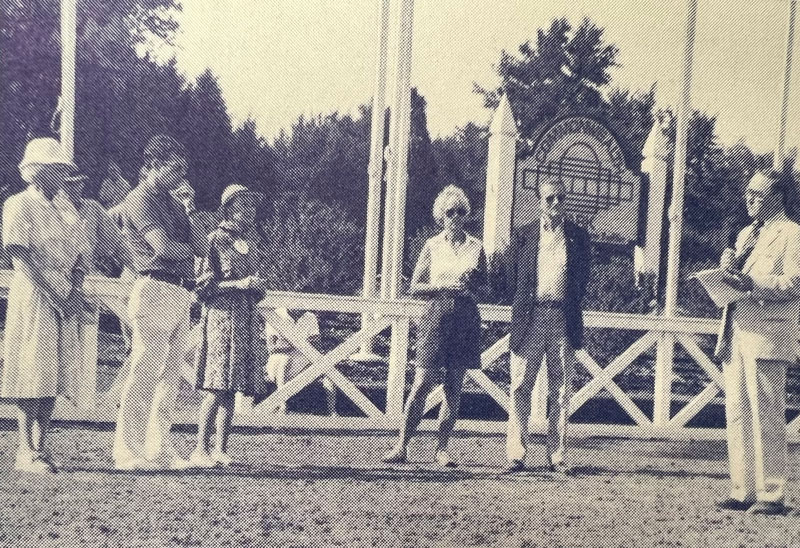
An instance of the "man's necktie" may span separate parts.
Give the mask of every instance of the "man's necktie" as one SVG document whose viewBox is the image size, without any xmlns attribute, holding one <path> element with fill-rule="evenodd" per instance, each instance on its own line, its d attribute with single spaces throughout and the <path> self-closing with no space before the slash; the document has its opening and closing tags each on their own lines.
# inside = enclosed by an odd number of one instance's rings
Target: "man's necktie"
<svg viewBox="0 0 800 548">
<path fill-rule="evenodd" d="M 763 226 L 763 221 L 756 221 L 752 224 L 753 228 L 743 244 L 741 253 L 734 261 L 733 269 L 738 271 L 742 270 L 747 260 L 752 253 L 754 249 Z"/>
<path fill-rule="evenodd" d="M 721 359 L 728 349 L 732 327 L 732 317 L 736 306 L 736 302 L 726 305 L 722 312 L 721 325 L 715 349 L 715 357 Z M 755 248 L 763 223 L 764 222 L 758 220 L 753 223 L 753 228 L 743 244 L 741 252 L 733 261 L 733 270 L 740 271 L 744 268 L 745 263 Z"/>
</svg>

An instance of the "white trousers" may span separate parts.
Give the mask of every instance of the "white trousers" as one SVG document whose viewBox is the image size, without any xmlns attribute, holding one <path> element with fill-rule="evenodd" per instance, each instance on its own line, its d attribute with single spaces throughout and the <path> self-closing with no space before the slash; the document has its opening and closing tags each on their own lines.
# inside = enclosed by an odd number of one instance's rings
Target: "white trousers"
<svg viewBox="0 0 800 548">
<path fill-rule="evenodd" d="M 557 464 L 565 461 L 566 455 L 567 418 L 574 361 L 574 351 L 566 339 L 564 313 L 560 310 L 542 308 L 536 310 L 525 345 L 518 354 L 512 352 L 510 366 L 511 377 L 509 411 L 506 446 L 508 460 L 524 460 L 528 448 L 532 393 L 537 375 L 544 359 L 546 359 L 548 387 L 548 429 L 546 441 L 547 453 L 550 463 Z"/>
<path fill-rule="evenodd" d="M 748 342 L 746 336 L 734 331 L 730 362 L 725 365 L 725 384 L 727 437 L 731 483 L 731 498 L 743 501 L 784 502 L 787 477 L 786 394 L 786 377 L 788 362 L 781 360 L 759 359 L 748 351 Z"/>
<path fill-rule="evenodd" d="M 133 284 L 128 311 L 131 322 L 132 332 L 131 366 L 122 388 L 114 442 L 113 457 L 117 463 L 136 458 L 156 459 L 163 455 L 170 457 L 177 454 L 169 435 L 172 424 L 182 367 L 186 354 L 190 322 L 191 293 L 181 287 L 148 278 L 141 278 Z"/>
</svg>

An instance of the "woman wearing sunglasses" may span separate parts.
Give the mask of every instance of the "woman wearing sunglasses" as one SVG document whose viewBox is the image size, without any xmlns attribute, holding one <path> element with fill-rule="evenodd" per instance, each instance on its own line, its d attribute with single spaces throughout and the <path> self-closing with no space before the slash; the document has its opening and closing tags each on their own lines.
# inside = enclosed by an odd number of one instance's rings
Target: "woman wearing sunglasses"
<svg viewBox="0 0 800 548">
<path fill-rule="evenodd" d="M 444 230 L 426 241 L 416 265 L 411 282 L 410 295 L 428 299 L 427 306 L 419 321 L 415 380 L 407 401 L 396 446 L 382 458 L 385 463 L 401 463 L 406 461 L 408 442 L 421 421 L 427 396 L 436 384 L 442 384 L 444 395 L 439 414 L 439 432 L 435 460 L 442 467 L 456 467 L 447 451 L 448 442 L 458 416 L 463 381 L 466 370 L 480 367 L 480 314 L 477 306 L 476 291 L 486 283 L 486 260 L 481 241 L 464 231 L 464 226 L 471 209 L 466 194 L 458 187 L 449 185 L 440 192 L 433 205 L 433 217 Z"/>
</svg>

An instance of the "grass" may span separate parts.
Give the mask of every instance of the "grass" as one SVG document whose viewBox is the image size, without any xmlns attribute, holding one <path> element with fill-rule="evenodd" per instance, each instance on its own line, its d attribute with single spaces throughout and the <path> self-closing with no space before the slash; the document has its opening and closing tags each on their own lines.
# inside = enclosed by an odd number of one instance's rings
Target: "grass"
<svg viewBox="0 0 800 548">
<path fill-rule="evenodd" d="M 452 442 L 452 453 L 463 465 L 454 471 L 441 471 L 431 464 L 433 440 L 427 435 L 412 441 L 409 464 L 395 467 L 380 464 L 379 457 L 391 445 L 391 437 L 382 434 L 314 435 L 275 431 L 236 431 L 230 452 L 244 465 L 214 472 L 116 473 L 110 463 L 111 431 L 61 423 L 52 436 L 54 453 L 63 465 L 63 471 L 51 477 L 29 477 L 10 470 L 16 436 L 11 422 L 0 428 L 1 499 L 0 546 L 46 547 L 295 546 L 636 546 L 800 546 L 800 502 L 795 494 L 800 448 L 791 448 L 789 516 L 757 517 L 715 509 L 713 502 L 728 492 L 725 444 L 717 442 L 659 442 L 595 439 L 575 441 L 571 456 L 577 475 L 562 481 L 545 472 L 540 438 L 529 459 L 531 470 L 518 475 L 503 474 L 503 437 L 459 437 Z M 194 436 L 191 432 L 175 433 L 181 449 L 188 453 Z"/>
</svg>

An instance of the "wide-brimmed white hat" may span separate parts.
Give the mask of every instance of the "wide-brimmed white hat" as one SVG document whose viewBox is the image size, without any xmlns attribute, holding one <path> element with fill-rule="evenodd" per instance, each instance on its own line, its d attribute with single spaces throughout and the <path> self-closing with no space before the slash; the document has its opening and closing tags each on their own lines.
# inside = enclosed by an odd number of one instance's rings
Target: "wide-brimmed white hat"
<svg viewBox="0 0 800 548">
<path fill-rule="evenodd" d="M 30 183 L 33 176 L 32 166 L 46 165 L 59 164 L 67 166 L 76 171 L 78 167 L 64 155 L 59 142 L 52 138 L 36 138 L 28 142 L 23 158 L 19 166 L 20 173 L 22 177 L 26 182 Z"/>
<path fill-rule="evenodd" d="M 255 192 L 240 184 L 231 184 L 225 188 L 221 196 L 221 207 L 225 208 L 233 198 L 243 193 L 245 193 L 255 198 L 260 201 L 263 197 L 262 193 Z"/>
</svg>

